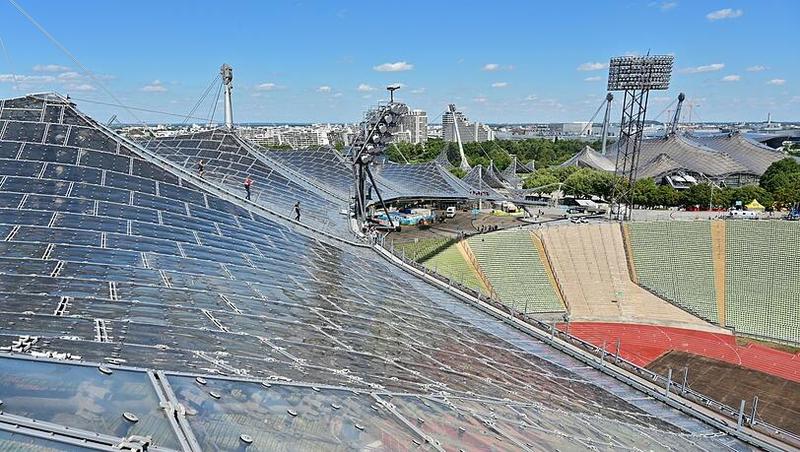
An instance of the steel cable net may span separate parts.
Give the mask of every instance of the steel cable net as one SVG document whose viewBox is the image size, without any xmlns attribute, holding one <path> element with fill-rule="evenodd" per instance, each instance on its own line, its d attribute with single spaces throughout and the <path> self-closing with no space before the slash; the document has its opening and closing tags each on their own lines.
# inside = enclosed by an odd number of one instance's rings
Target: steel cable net
<svg viewBox="0 0 800 452">
<path fill-rule="evenodd" d="M 308 237 L 289 223 L 220 193 L 211 183 L 112 133 L 59 96 L 13 98 L 0 102 L 0 303 L 0 371 L 1 381 L 0 448 L 40 446 L 62 449 L 73 443 L 129 448 L 144 444 L 165 449 L 204 449 L 291 450 L 299 444 L 310 450 L 348 450 L 368 447 L 410 449 L 425 444 L 464 448 L 600 447 L 714 449 L 735 441 L 668 407 L 642 400 L 634 390 L 550 348 L 377 257 L 371 251 Z M 218 140 L 236 156 L 234 141 L 226 136 Z M 197 141 L 215 141 L 217 131 Z"/>
</svg>

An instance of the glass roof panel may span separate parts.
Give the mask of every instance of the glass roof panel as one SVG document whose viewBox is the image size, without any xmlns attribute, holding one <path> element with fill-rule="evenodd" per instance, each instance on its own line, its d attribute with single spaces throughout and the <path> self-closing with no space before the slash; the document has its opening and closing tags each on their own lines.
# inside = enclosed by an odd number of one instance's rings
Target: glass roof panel
<svg viewBox="0 0 800 452">
<path fill-rule="evenodd" d="M 169 376 L 169 381 L 180 403 L 186 406 L 188 420 L 199 441 L 210 449 L 225 450 L 246 449 L 250 451 L 281 451 L 410 450 L 417 447 L 414 441 L 421 442 L 419 436 L 402 424 L 385 408 L 368 395 L 344 390 L 292 386 L 277 384 L 266 387 L 261 384 L 208 379 L 202 384 L 193 378 Z"/>
<path fill-rule="evenodd" d="M 154 444 L 172 448 L 180 447 L 164 412 L 159 405 L 159 399 L 145 373 L 114 369 L 110 375 L 105 374 L 95 367 L 67 365 L 59 363 L 0 358 L 0 398 L 3 402 L 3 412 L 119 437 L 134 435 L 152 436 Z M 125 413 L 131 413 L 138 419 L 135 423 L 125 419 Z"/>
</svg>

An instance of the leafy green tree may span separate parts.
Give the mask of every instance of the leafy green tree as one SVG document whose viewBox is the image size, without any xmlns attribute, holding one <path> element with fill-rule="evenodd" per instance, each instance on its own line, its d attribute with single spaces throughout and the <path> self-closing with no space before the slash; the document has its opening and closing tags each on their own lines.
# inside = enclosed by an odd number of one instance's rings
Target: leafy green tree
<svg viewBox="0 0 800 452">
<path fill-rule="evenodd" d="M 800 177 L 800 163 L 791 158 L 786 158 L 771 164 L 760 178 L 760 186 L 773 193 L 777 191 L 783 186 L 791 183 L 793 179 Z"/>
<path fill-rule="evenodd" d="M 711 186 L 705 182 L 692 186 L 684 192 L 684 203 L 688 206 L 698 206 L 706 209 L 711 201 Z"/>
<path fill-rule="evenodd" d="M 660 204 L 659 201 L 659 190 L 658 186 L 653 179 L 648 177 L 636 181 L 634 185 L 633 200 L 634 205 L 642 206 L 650 208 Z"/>
<path fill-rule="evenodd" d="M 450 173 L 459 178 L 460 179 L 465 178 L 463 177 L 467 174 L 465 170 L 461 168 L 455 166 L 449 169 Z"/>
<path fill-rule="evenodd" d="M 729 201 L 725 207 L 730 207 L 737 201 L 741 201 L 744 205 L 755 199 L 765 207 L 769 207 L 773 205 L 775 200 L 773 194 L 762 187 L 754 185 L 747 185 L 731 190 Z"/>
<path fill-rule="evenodd" d="M 539 170 L 524 180 L 523 188 L 528 189 L 536 189 L 536 188 L 548 186 L 548 187 L 541 190 L 544 192 L 551 191 L 556 189 L 555 183 L 557 185 L 560 181 L 552 172 L 545 170 Z"/>
</svg>

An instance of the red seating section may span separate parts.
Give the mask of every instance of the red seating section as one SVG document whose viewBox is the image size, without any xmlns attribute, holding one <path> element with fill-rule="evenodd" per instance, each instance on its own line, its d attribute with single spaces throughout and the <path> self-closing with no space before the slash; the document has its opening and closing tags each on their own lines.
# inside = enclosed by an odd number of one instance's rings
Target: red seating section
<svg viewBox="0 0 800 452">
<path fill-rule="evenodd" d="M 800 353 L 794 354 L 755 344 L 743 346 L 737 345 L 734 336 L 677 328 L 650 325 L 611 323 L 575 322 L 569 324 L 569 332 L 574 335 L 597 346 L 602 346 L 605 340 L 606 348 L 612 355 L 616 349 L 616 341 L 620 338 L 620 356 L 640 366 L 645 366 L 667 352 L 673 350 L 682 351 L 734 364 L 780 377 L 791 381 L 800 382 Z M 566 330 L 566 323 L 557 325 L 560 330 Z"/>
</svg>

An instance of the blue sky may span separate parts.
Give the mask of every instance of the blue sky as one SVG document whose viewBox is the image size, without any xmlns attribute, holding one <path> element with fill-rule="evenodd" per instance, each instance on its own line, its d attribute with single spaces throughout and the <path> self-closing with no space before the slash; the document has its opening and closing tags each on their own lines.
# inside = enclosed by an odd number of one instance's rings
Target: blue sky
<svg viewBox="0 0 800 452">
<path fill-rule="evenodd" d="M 402 2 L 260 1 L 237 2 L 175 1 L 16 1 L 95 75 L 92 79 L 48 40 L 8 2 L 0 2 L 1 36 L 9 57 L 0 52 L 0 96 L 9 97 L 24 92 L 57 90 L 74 98 L 114 102 L 103 86 L 126 105 L 187 114 L 225 61 L 234 67 L 235 120 L 240 121 L 289 122 L 357 121 L 365 108 L 384 98 L 386 84 L 403 83 L 398 98 L 427 111 L 431 122 L 438 122 L 448 103 L 455 103 L 475 120 L 487 122 L 532 122 L 588 120 L 604 98 L 608 57 L 629 53 L 672 53 L 677 58 L 671 90 L 651 94 L 650 119 L 662 112 L 681 90 L 694 105 L 693 120 L 764 120 L 769 111 L 777 121 L 800 121 L 800 38 L 797 22 L 800 0 L 725 1 L 703 0 L 650 1 L 476 1 L 438 2 L 407 0 Z M 119 108 L 79 102 L 79 108 L 103 121 L 115 112 L 124 121 L 175 121 L 172 117 L 137 111 L 136 118 Z M 198 117 L 208 117 L 213 100 L 207 100 L 198 110 Z"/>
</svg>

